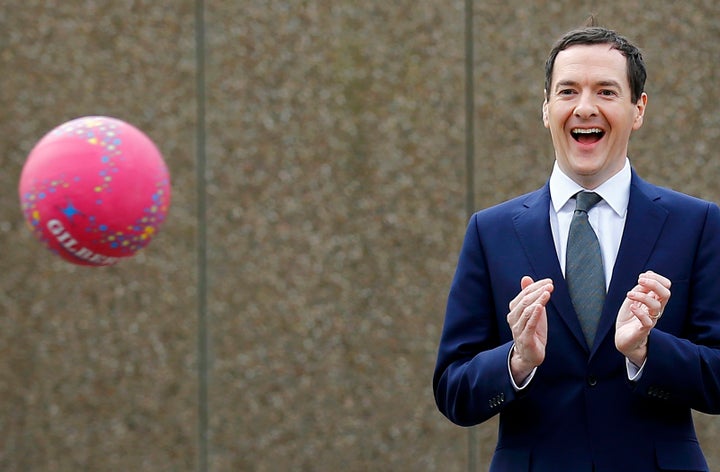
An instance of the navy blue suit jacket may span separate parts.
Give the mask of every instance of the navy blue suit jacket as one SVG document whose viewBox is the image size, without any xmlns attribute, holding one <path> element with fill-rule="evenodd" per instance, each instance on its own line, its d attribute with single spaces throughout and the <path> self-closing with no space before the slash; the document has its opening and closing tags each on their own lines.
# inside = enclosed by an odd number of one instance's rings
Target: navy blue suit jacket
<svg viewBox="0 0 720 472">
<path fill-rule="evenodd" d="M 640 179 L 633 171 L 626 224 L 593 348 L 587 346 L 571 302 L 554 247 L 549 220 L 549 186 L 472 215 L 450 291 L 433 381 L 435 400 L 441 412 L 458 425 L 471 426 L 500 414 L 498 441 L 490 471 L 589 472 L 637 472 L 669 470 L 708 471 L 693 425 L 691 409 L 712 414 L 720 414 L 720 209 L 714 204 L 650 184 Z M 508 356 L 513 340 L 506 318 L 510 301 L 519 293 L 521 277 L 552 278 L 555 287 L 547 307 L 548 333 L 546 356 L 527 389 L 517 392 L 513 389 L 508 371 Z M 659 322 L 649 335 L 647 360 L 640 380 L 629 382 L 624 358 L 614 347 L 615 318 L 627 292 L 636 285 L 638 274 L 650 269 L 672 280 L 671 297 Z"/>
</svg>

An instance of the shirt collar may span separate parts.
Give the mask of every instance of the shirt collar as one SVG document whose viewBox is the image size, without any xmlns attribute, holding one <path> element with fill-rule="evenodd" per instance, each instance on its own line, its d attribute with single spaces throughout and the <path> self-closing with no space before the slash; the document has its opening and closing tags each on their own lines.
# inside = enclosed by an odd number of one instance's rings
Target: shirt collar
<svg viewBox="0 0 720 472">
<path fill-rule="evenodd" d="M 603 183 L 593 191 L 599 194 L 603 199 L 620 217 L 624 217 L 627 210 L 629 199 L 631 176 L 631 166 L 627 157 L 624 166 L 622 170 Z M 552 202 L 555 212 L 559 212 L 560 210 L 576 193 L 585 189 L 574 181 L 563 172 L 556 161 L 555 161 L 549 182 L 550 192 Z"/>
</svg>

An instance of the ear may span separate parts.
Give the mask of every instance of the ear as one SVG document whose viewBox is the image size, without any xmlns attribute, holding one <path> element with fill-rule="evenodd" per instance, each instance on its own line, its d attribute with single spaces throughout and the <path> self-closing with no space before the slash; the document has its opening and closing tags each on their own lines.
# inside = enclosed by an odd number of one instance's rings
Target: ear
<svg viewBox="0 0 720 472">
<path fill-rule="evenodd" d="M 644 119 L 644 115 L 647 104 L 647 100 L 648 98 L 646 93 L 642 93 L 641 97 L 640 97 L 635 105 L 636 107 L 636 115 L 633 124 L 633 130 L 638 130 L 642 126 Z"/>
<path fill-rule="evenodd" d="M 546 128 L 549 128 L 548 107 L 548 105 L 547 98 L 545 98 L 542 105 L 542 113 L 543 123 Z"/>
</svg>

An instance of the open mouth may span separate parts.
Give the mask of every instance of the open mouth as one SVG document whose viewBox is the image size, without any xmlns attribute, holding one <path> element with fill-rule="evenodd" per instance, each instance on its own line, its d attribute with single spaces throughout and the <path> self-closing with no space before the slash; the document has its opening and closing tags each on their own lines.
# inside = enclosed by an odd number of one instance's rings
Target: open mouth
<svg viewBox="0 0 720 472">
<path fill-rule="evenodd" d="M 576 128 L 571 131 L 571 134 L 576 141 L 582 144 L 592 144 L 597 142 L 602 139 L 605 133 L 602 129 L 596 128 L 590 128 L 584 129 L 580 128 Z"/>
</svg>

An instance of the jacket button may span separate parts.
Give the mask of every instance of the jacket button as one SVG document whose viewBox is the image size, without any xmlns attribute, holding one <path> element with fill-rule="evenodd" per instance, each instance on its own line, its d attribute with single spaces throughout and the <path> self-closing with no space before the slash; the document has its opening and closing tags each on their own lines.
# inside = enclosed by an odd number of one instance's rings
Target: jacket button
<svg viewBox="0 0 720 472">
<path fill-rule="evenodd" d="M 589 386 L 593 387 L 597 385 L 597 380 L 594 376 L 590 376 L 587 378 L 587 382 Z"/>
</svg>

